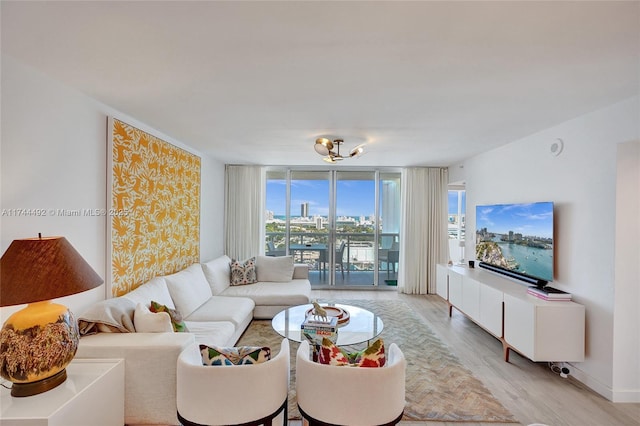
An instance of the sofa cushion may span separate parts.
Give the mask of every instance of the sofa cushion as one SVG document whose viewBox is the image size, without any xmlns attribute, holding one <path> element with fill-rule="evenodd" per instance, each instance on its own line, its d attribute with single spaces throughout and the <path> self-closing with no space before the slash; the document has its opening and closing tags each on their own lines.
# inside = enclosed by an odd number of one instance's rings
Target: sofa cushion
<svg viewBox="0 0 640 426">
<path fill-rule="evenodd" d="M 230 286 L 230 266 L 231 260 L 228 256 L 224 255 L 202 264 L 203 271 L 212 291 L 212 295 L 218 295 L 228 287 Z"/>
<path fill-rule="evenodd" d="M 293 279 L 303 279 L 308 280 L 309 278 L 309 267 L 312 265 L 306 264 L 302 264 L 296 263 L 295 265 L 294 263 Z"/>
<path fill-rule="evenodd" d="M 309 303 L 309 298 L 311 291 L 309 281 L 301 279 L 299 280 L 293 280 L 288 283 L 272 282 L 259 282 L 254 284 L 241 286 L 232 286 L 226 289 L 221 295 L 224 296 L 244 297 L 251 298 L 258 306 L 292 306 Z"/>
<path fill-rule="evenodd" d="M 235 331 L 235 327 L 233 323 L 226 321 L 186 321 L 186 324 L 189 329 L 189 332 L 194 335 L 195 341 L 200 344 L 204 344 L 210 346 L 226 346 L 234 344 L 236 341 L 232 341 Z"/>
<path fill-rule="evenodd" d="M 133 320 L 136 331 L 140 333 L 147 332 L 153 333 L 158 332 L 172 332 L 174 331 L 171 318 L 168 312 L 161 312 L 153 313 L 142 303 L 138 303 L 136 307 Z"/>
<path fill-rule="evenodd" d="M 258 256 L 256 260 L 256 269 L 257 281 L 266 282 L 288 282 L 292 280 L 294 269 L 293 256 L 280 256 L 276 257 L 266 256 Z"/>
<path fill-rule="evenodd" d="M 230 347 L 209 346 L 200 344 L 199 347 L 201 353 L 203 365 L 211 366 L 250 365 L 262 363 L 271 359 L 271 352 L 269 347 L 248 346 Z"/>
<path fill-rule="evenodd" d="M 160 304 L 152 300 L 150 306 L 150 311 L 153 313 L 158 313 L 163 312 L 167 313 L 170 317 L 173 331 L 178 332 L 188 332 L 189 330 L 184 322 L 182 314 L 177 310 L 169 308 L 165 305 Z"/>
<path fill-rule="evenodd" d="M 256 259 L 257 258 L 253 257 L 242 262 L 235 259 L 232 259 L 230 266 L 230 276 L 231 286 L 243 285 L 250 284 L 257 282 L 255 263 Z"/>
<path fill-rule="evenodd" d="M 171 275 L 165 276 L 169 292 L 177 310 L 181 312 L 184 317 L 187 317 L 194 311 L 208 300 L 212 295 L 211 289 L 200 264 L 194 264 L 181 271 Z"/>
<path fill-rule="evenodd" d="M 228 321 L 233 323 L 237 327 L 246 323 L 247 317 L 252 317 L 255 304 L 252 300 L 247 298 L 231 297 L 213 296 L 200 307 L 185 319 L 190 322 L 199 321 Z"/>
<path fill-rule="evenodd" d="M 168 289 L 164 277 L 155 277 L 132 291 L 122 296 L 132 301 L 133 302 L 134 310 L 137 303 L 142 303 L 149 307 L 150 301 L 153 300 L 170 308 L 175 309 L 175 306 Z"/>
</svg>

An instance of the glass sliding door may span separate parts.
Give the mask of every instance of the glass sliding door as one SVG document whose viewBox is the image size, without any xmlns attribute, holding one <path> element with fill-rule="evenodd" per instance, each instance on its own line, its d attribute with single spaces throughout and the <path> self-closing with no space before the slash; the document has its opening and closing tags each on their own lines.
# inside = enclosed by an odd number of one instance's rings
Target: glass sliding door
<svg viewBox="0 0 640 426">
<path fill-rule="evenodd" d="M 295 262 L 309 264 L 309 277 L 313 286 L 336 286 L 341 287 L 394 285 L 397 274 L 399 255 L 400 207 L 400 172 L 331 170 L 326 171 L 285 170 L 267 171 L 265 230 L 265 253 L 271 256 L 292 255 Z"/>
<path fill-rule="evenodd" d="M 331 209 L 330 172 L 324 171 L 291 171 L 290 182 L 289 234 L 288 239 L 290 253 L 296 262 L 309 264 L 311 284 L 321 285 L 330 284 L 330 271 L 331 227 L 332 220 Z"/>
<path fill-rule="evenodd" d="M 286 254 L 287 230 L 287 200 L 288 198 L 287 171 L 268 171 L 266 175 L 266 192 L 265 233 L 265 254 L 268 256 L 281 256 Z"/>
<path fill-rule="evenodd" d="M 377 270 L 379 271 L 378 282 L 381 285 L 397 285 L 397 269 L 399 265 L 399 261 L 400 245 L 399 245 L 401 205 L 400 204 L 400 173 L 380 173 L 379 180 L 379 220 L 378 259 L 378 266 Z"/>
<path fill-rule="evenodd" d="M 335 281 L 336 286 L 357 285 L 373 285 L 375 272 L 376 222 L 376 173 L 372 171 L 336 171 L 336 210 L 335 233 Z"/>
</svg>

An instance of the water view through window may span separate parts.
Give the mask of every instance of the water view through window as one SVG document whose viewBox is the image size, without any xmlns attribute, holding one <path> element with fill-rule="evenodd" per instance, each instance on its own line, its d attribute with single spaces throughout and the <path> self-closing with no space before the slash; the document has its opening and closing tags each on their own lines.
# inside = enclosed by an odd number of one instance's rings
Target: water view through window
<svg viewBox="0 0 640 426">
<path fill-rule="evenodd" d="M 309 265 L 311 282 L 315 285 L 355 286 L 360 285 L 392 285 L 396 284 L 399 252 L 400 210 L 400 174 L 376 171 L 271 171 L 267 173 L 265 225 L 265 248 L 267 255 L 277 255 L 291 254 L 298 263 L 303 262 Z"/>
</svg>

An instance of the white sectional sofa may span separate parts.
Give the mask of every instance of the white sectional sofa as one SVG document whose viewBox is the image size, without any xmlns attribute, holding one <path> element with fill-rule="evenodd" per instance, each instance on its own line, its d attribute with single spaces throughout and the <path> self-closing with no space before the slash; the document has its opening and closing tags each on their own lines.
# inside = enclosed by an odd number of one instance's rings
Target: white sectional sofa
<svg viewBox="0 0 640 426">
<path fill-rule="evenodd" d="M 257 319 L 270 319 L 283 309 L 292 306 L 309 303 L 311 289 L 309 279 L 309 270 L 307 264 L 295 264 L 290 256 L 273 257 L 267 256 L 258 256 L 256 260 L 256 267 L 258 283 L 250 285 L 230 286 L 229 263 L 231 259 L 227 256 L 222 256 L 209 262 L 202 264 L 204 273 L 211 285 L 212 290 L 215 295 L 248 298 L 254 301 L 255 305 L 253 317 Z"/>
<path fill-rule="evenodd" d="M 81 358 L 125 358 L 125 420 L 127 424 L 152 424 L 175 425 L 179 424 L 176 414 L 176 365 L 179 354 L 193 342 L 219 346 L 233 346 L 254 318 L 269 319 L 285 307 L 309 303 L 311 289 L 307 265 L 294 265 L 291 257 L 275 257 L 258 256 L 256 261 L 257 283 L 232 287 L 230 280 L 230 259 L 226 255 L 208 262 L 193 265 L 177 273 L 155 278 L 123 296 L 102 301 L 78 317 L 82 335 L 76 357 Z M 181 313 L 188 332 L 174 332 L 169 313 L 152 313 L 148 311 L 151 300 Z"/>
</svg>

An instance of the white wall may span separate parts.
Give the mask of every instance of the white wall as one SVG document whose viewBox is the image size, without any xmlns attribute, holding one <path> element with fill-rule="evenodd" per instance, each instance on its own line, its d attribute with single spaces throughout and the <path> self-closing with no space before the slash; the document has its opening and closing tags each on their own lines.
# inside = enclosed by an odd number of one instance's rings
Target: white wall
<svg viewBox="0 0 640 426">
<path fill-rule="evenodd" d="M 112 115 L 201 156 L 202 161 L 201 214 L 201 261 L 223 254 L 223 233 L 224 165 L 214 159 L 207 157 L 129 117 L 53 80 L 3 54 L 1 65 L 1 83 L 0 208 L 4 212 L 0 218 L 0 250 L 3 254 L 13 239 L 35 237 L 39 232 L 46 236 L 62 235 L 72 244 L 102 278 L 106 277 L 106 217 L 66 217 L 48 213 L 53 209 L 106 209 L 107 200 L 107 116 Z M 90 304 L 105 297 L 104 285 L 79 295 L 71 296 L 60 300 L 78 315 Z M 9 209 L 44 209 L 46 216 L 14 216 Z M 1 320 L 19 308 L 12 307 L 0 309 Z"/>
<path fill-rule="evenodd" d="M 618 147 L 618 166 L 616 198 L 616 239 L 615 274 L 614 351 L 613 381 L 617 401 L 622 402 L 637 401 L 638 381 L 640 377 L 640 315 L 638 307 L 640 303 L 640 141 L 621 143 Z"/>
<path fill-rule="evenodd" d="M 201 261 L 205 262 L 220 256 L 224 254 L 224 194 L 225 168 L 224 164 L 208 156 L 202 155 L 201 160 L 201 209 L 200 232 L 200 253 Z"/>
<path fill-rule="evenodd" d="M 482 204 L 551 201 L 555 202 L 555 269 L 554 286 L 572 293 L 575 301 L 586 306 L 586 361 L 573 365 L 572 374 L 599 393 L 612 400 L 619 399 L 622 391 L 640 401 L 640 375 L 635 375 L 624 382 L 624 390 L 613 377 L 614 365 L 626 368 L 627 360 L 614 345 L 614 341 L 625 340 L 624 348 L 635 347 L 634 355 L 638 360 L 638 317 L 620 308 L 615 298 L 616 292 L 635 294 L 629 287 L 638 285 L 628 278 L 615 279 L 621 275 L 629 276 L 630 264 L 615 261 L 616 252 L 637 251 L 637 237 L 616 242 L 616 216 L 617 152 L 619 143 L 640 141 L 638 125 L 639 101 L 637 97 L 575 119 L 477 156 L 451 168 L 450 177 L 451 182 L 466 181 L 467 200 L 466 223 L 468 231 L 475 229 L 475 205 Z M 558 156 L 552 156 L 549 148 L 558 138 L 564 140 L 564 151 Z M 468 232 L 466 257 L 472 259 L 475 233 Z M 633 327 L 614 327 L 614 311 L 617 322 L 635 321 Z M 632 302 L 637 310 L 637 298 Z"/>
</svg>

